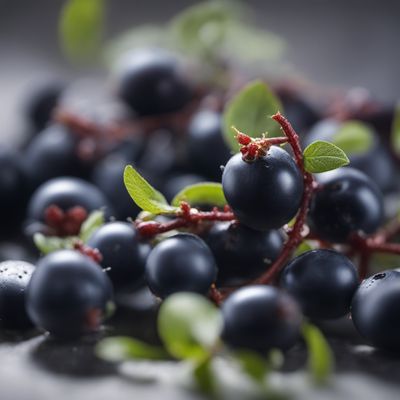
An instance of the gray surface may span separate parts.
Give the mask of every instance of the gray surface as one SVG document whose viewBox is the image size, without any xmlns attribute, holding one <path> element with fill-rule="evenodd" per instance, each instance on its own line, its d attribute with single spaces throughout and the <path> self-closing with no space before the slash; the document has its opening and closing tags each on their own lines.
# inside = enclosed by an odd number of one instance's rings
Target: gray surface
<svg viewBox="0 0 400 400">
<path fill-rule="evenodd" d="M 118 368 L 95 359 L 93 352 L 94 338 L 87 338 L 83 341 L 71 343 L 58 343 L 43 335 L 22 340 L 2 338 L 3 342 L 0 346 L 0 383 L 2 400 L 42 400 L 53 399 L 100 400 L 136 398 L 174 400 L 203 398 L 198 394 L 188 390 L 185 378 L 185 368 L 174 363 L 158 364 L 150 364 L 146 362 L 132 362 Z M 299 344 L 287 354 L 284 374 L 275 374 L 272 378 L 273 385 L 293 394 L 293 399 L 304 400 L 331 399 L 374 400 L 378 398 L 384 400 L 398 399 L 399 386 L 394 384 L 400 379 L 400 362 L 397 358 L 374 351 L 371 347 L 358 343 L 359 339 L 352 330 L 347 320 L 336 323 L 336 332 L 328 327 L 329 339 L 337 360 L 337 373 L 328 387 L 318 388 L 311 385 L 299 367 L 304 365 L 306 356 L 304 347 Z M 229 400 L 250 398 L 254 391 L 247 381 L 243 380 L 231 366 L 220 360 L 215 364 L 215 372 L 224 391 L 224 398 Z M 133 331 L 140 336 L 152 336 L 143 331 L 142 319 L 145 315 L 131 314 L 124 317 L 124 332 Z M 153 318 L 147 312 L 145 318 Z M 114 334 L 120 332 L 118 327 Z"/>
</svg>

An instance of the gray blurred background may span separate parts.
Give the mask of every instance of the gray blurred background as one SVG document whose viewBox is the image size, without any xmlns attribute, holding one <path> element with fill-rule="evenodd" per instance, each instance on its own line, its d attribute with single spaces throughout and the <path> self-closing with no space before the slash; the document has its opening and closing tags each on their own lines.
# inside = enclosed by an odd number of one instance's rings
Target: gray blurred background
<svg viewBox="0 0 400 400">
<path fill-rule="evenodd" d="M 367 87 L 382 100 L 391 101 L 400 97 L 400 58 L 399 54 L 400 30 L 400 0 L 350 0 L 346 1 L 312 0 L 251 0 L 246 2 L 256 10 L 259 25 L 278 34 L 288 42 L 288 60 L 309 80 L 324 84 L 344 87 L 359 86 Z M 66 79 L 76 76 L 88 75 L 90 71 L 79 71 L 65 61 L 59 49 L 57 33 L 58 16 L 63 0 L 0 0 L 0 139 L 18 133 L 18 110 L 28 87 L 40 80 L 60 77 Z M 108 15 L 108 37 L 139 24 L 166 21 L 178 11 L 187 6 L 199 2 L 186 0 L 148 0 L 144 1 L 126 0 L 109 0 Z"/>
</svg>

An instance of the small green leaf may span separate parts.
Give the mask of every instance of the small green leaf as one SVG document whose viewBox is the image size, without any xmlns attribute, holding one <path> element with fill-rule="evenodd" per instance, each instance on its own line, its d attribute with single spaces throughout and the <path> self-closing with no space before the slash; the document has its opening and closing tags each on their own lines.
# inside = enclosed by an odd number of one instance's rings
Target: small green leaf
<svg viewBox="0 0 400 400">
<path fill-rule="evenodd" d="M 343 150 L 346 154 L 362 154 L 370 150 L 374 140 L 373 132 L 371 128 L 366 124 L 360 121 L 347 121 L 341 125 L 337 133 L 335 133 L 331 140 L 333 144 L 334 144 Z"/>
<path fill-rule="evenodd" d="M 320 173 L 336 169 L 343 166 L 349 164 L 349 160 L 344 151 L 335 145 L 331 143 L 323 141 L 316 141 L 307 146 L 303 153 L 304 157 L 304 165 L 306 170 L 311 173 Z"/>
<path fill-rule="evenodd" d="M 164 349 L 144 343 L 138 340 L 128 337 L 112 337 L 101 340 L 96 347 L 96 355 L 100 358 L 112 362 L 120 362 L 135 359 L 162 360 L 168 358 L 168 355 Z"/>
<path fill-rule="evenodd" d="M 73 248 L 73 242 L 78 239 L 75 237 L 62 238 L 50 236 L 46 236 L 40 233 L 35 233 L 33 237 L 33 241 L 40 252 L 45 255 L 58 250 L 65 249 L 69 249 Z"/>
<path fill-rule="evenodd" d="M 259 137 L 267 131 L 271 133 L 276 132 L 276 123 L 269 117 L 279 111 L 283 108 L 278 98 L 272 92 L 264 82 L 258 81 L 254 81 L 241 90 L 226 106 L 223 117 L 223 131 L 224 137 L 227 143 L 233 151 L 237 152 L 239 149 L 232 126 L 234 126 L 240 131 L 252 137 Z M 275 136 L 270 134 L 269 136 Z"/>
<path fill-rule="evenodd" d="M 302 330 L 302 334 L 308 349 L 308 366 L 309 372 L 313 380 L 317 384 L 322 384 L 327 382 L 334 368 L 334 357 L 329 345 L 323 335 L 317 327 L 309 323 L 303 323 Z"/>
<path fill-rule="evenodd" d="M 205 394 L 212 395 L 216 393 L 216 387 L 215 376 L 212 370 L 212 358 L 207 357 L 195 364 L 193 371 L 193 377 L 196 384 L 198 390 Z"/>
<path fill-rule="evenodd" d="M 392 124 L 392 128 L 391 137 L 392 145 L 396 153 L 396 154 L 400 154 L 400 102 L 396 105 L 394 117 Z"/>
<path fill-rule="evenodd" d="M 73 60 L 92 60 L 97 54 L 100 48 L 103 32 L 105 0 L 68 0 L 62 8 L 59 30 L 62 47 L 66 55 Z"/>
<path fill-rule="evenodd" d="M 222 322 L 220 312 L 211 302 L 204 297 L 200 295 L 192 293 L 178 293 L 170 296 L 163 302 L 160 308 L 158 318 L 158 332 L 166 348 L 170 354 L 179 359 L 187 359 L 202 360 L 207 357 L 217 343 L 220 334 Z"/>
<path fill-rule="evenodd" d="M 219 207 L 222 207 L 227 204 L 222 188 L 221 183 L 207 182 L 202 183 L 194 184 L 186 187 L 179 192 L 173 199 L 171 204 L 174 206 L 179 206 L 180 202 L 185 201 L 192 205 L 211 205 Z"/>
<path fill-rule="evenodd" d="M 132 166 L 128 165 L 125 169 L 124 174 L 124 182 L 127 190 L 133 200 L 142 210 L 147 211 L 153 214 L 164 214 L 175 213 L 178 209 L 177 207 L 173 207 L 168 204 L 164 196 L 150 185 Z"/>
<path fill-rule="evenodd" d="M 81 240 L 85 243 L 86 243 L 88 239 L 92 236 L 95 231 L 103 225 L 104 225 L 105 221 L 104 216 L 104 212 L 100 210 L 95 210 L 97 211 L 93 211 L 83 223 L 80 230 L 80 234 L 79 235 Z"/>
</svg>

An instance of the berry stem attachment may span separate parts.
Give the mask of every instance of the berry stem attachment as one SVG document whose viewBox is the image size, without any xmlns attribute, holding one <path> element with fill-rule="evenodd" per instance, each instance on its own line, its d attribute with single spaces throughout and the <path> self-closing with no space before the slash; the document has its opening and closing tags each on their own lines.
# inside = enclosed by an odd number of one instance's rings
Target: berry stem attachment
<svg viewBox="0 0 400 400">
<path fill-rule="evenodd" d="M 192 208 L 187 202 L 181 202 L 180 209 L 176 215 L 177 218 L 173 219 L 170 221 L 163 223 L 155 221 L 135 221 L 136 227 L 140 235 L 144 238 L 150 238 L 162 233 L 177 229 L 190 227 L 198 224 L 204 221 L 231 221 L 235 220 L 235 216 L 229 207 L 230 206 L 225 206 L 224 210 L 222 211 L 215 207 L 210 211 L 200 211 L 196 208 Z"/>
<path fill-rule="evenodd" d="M 268 138 L 264 136 L 261 138 L 253 138 L 242 132 L 237 129 L 236 127 L 232 126 L 232 128 L 236 133 L 236 138 L 240 147 L 240 151 L 242 155 L 243 160 L 247 162 L 252 162 L 261 157 L 265 156 L 269 148 L 273 145 L 280 145 L 284 144 L 288 142 L 288 137 L 280 137 Z"/>
</svg>

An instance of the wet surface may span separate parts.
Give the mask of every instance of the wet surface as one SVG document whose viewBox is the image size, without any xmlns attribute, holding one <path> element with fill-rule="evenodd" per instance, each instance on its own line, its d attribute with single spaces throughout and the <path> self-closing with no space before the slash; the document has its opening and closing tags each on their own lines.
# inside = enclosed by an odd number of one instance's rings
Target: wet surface
<svg viewBox="0 0 400 400">
<path fill-rule="evenodd" d="M 139 299 L 124 298 L 125 304 L 102 331 L 93 336 L 72 342 L 61 342 L 33 330 L 21 335 L 10 332 L 0 334 L 0 374 L 1 400 L 94 399 L 99 400 L 112 398 L 118 400 L 134 396 L 141 399 L 196 399 L 199 395 L 170 382 L 176 379 L 176 364 L 151 364 L 144 362 L 133 362 L 123 368 L 98 359 L 94 352 L 94 348 L 99 339 L 107 336 L 120 335 L 129 335 L 153 343 L 158 343 L 155 327 L 156 319 L 156 306 L 153 300 L 146 295 L 141 295 Z M 355 331 L 350 320 L 345 319 L 332 323 L 320 324 L 330 343 L 336 359 L 336 374 L 331 386 L 322 391 L 309 385 L 301 372 L 306 364 L 306 348 L 300 343 L 287 353 L 283 369 L 284 373 L 279 375 L 279 379 L 300 399 L 333 399 L 349 398 L 366 400 L 379 398 L 389 400 L 398 398 L 396 393 L 400 388 L 400 357 L 375 350 L 365 344 Z M 153 382 L 147 382 L 153 375 L 159 377 Z M 229 381 L 230 372 L 223 371 Z M 227 398 L 234 398 L 230 393 Z"/>
</svg>

